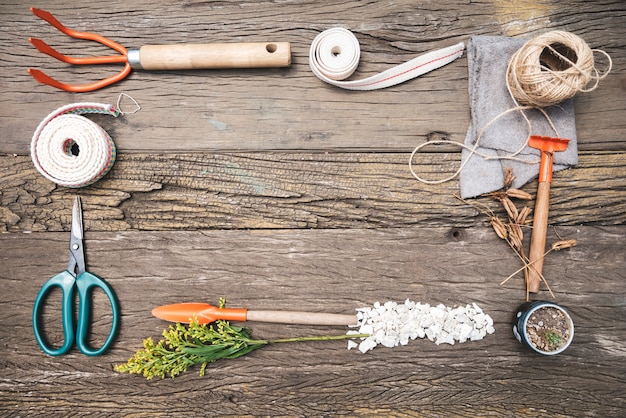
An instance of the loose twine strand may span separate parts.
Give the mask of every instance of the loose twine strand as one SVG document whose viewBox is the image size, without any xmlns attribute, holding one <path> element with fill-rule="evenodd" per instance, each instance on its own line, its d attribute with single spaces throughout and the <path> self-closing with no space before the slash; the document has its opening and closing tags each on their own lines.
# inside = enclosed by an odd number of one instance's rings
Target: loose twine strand
<svg viewBox="0 0 626 418">
<path fill-rule="evenodd" d="M 563 31 L 551 31 L 530 40 L 514 53 L 507 64 L 506 85 L 515 106 L 502 112 L 491 120 L 481 129 L 473 146 L 447 140 L 432 140 L 419 145 L 412 152 L 409 159 L 409 171 L 419 181 L 426 184 L 439 184 L 447 182 L 458 176 L 472 157 L 476 155 L 486 160 L 513 160 L 529 164 L 536 164 L 540 161 L 530 161 L 517 156 L 527 147 L 532 131 L 532 124 L 525 111 L 531 109 L 536 109 L 544 116 L 557 137 L 560 136 L 556 127 L 544 108 L 558 104 L 580 92 L 590 92 L 597 88 L 600 80 L 604 79 L 612 69 L 612 60 L 605 51 L 590 48 L 583 39 L 572 33 Z M 528 135 L 520 148 L 511 154 L 503 156 L 489 156 L 478 151 L 480 141 L 486 130 L 502 117 L 518 111 L 524 119 L 528 128 Z M 445 178 L 437 180 L 426 179 L 418 175 L 412 167 L 415 154 L 428 145 L 453 144 L 467 150 L 469 154 L 453 174 Z M 608 59 L 608 68 L 602 73 L 595 66 L 594 53 L 600 53 Z"/>
</svg>

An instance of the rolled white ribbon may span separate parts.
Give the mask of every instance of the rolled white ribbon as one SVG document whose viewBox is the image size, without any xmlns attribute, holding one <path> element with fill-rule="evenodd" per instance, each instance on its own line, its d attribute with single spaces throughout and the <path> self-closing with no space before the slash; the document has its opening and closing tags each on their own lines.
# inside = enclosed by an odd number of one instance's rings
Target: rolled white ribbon
<svg viewBox="0 0 626 418">
<path fill-rule="evenodd" d="M 314 40 L 311 45 L 309 57 L 309 64 L 313 73 L 319 78 L 327 83 L 344 89 L 365 91 L 386 88 L 414 78 L 441 67 L 462 56 L 464 49 L 464 43 L 459 43 L 455 45 L 426 53 L 404 63 L 362 80 L 342 81 L 354 73 L 358 65 L 360 57 L 360 48 L 358 40 L 353 33 L 346 29 L 337 27 L 329 29 L 319 34 Z"/>
<path fill-rule="evenodd" d="M 120 113 L 113 105 L 94 103 L 75 103 L 60 108 L 51 113 L 38 125 L 31 142 L 31 158 L 36 168 L 44 177 L 61 186 L 76 188 L 91 184 L 103 177 L 113 165 L 116 155 L 116 150 L 114 142 L 105 130 L 94 122 L 80 115 L 86 113 L 99 113 L 108 114 L 117 117 Z"/>
</svg>

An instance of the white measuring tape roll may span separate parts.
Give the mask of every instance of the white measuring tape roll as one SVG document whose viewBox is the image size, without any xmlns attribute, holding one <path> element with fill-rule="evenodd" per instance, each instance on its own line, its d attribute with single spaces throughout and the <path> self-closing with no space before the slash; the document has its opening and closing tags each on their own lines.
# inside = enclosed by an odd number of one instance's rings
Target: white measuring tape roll
<svg viewBox="0 0 626 418">
<path fill-rule="evenodd" d="M 49 114 L 38 126 L 33 136 L 31 144 L 31 158 L 36 168 L 44 177 L 61 186 L 76 188 L 86 186 L 95 182 L 104 176 L 112 168 L 116 155 L 116 148 L 112 139 L 104 129 L 94 122 L 80 115 L 88 113 L 95 113 L 108 114 L 116 117 L 121 113 L 114 105 L 95 103 L 74 103 L 60 108 Z"/>
<path fill-rule="evenodd" d="M 445 48 L 429 52 L 404 63 L 362 80 L 342 81 L 352 75 L 358 65 L 360 57 L 360 48 L 358 40 L 353 33 L 346 29 L 337 27 L 327 30 L 319 34 L 314 40 L 310 48 L 309 61 L 311 69 L 316 76 L 327 83 L 349 90 L 372 90 L 386 88 L 414 78 L 441 67 L 462 56 L 464 49 L 464 42 Z"/>
</svg>

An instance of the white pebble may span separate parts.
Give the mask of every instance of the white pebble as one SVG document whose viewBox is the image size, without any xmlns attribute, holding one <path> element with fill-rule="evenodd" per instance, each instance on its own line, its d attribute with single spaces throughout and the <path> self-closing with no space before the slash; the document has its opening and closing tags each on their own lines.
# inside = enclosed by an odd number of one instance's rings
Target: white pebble
<svg viewBox="0 0 626 418">
<path fill-rule="evenodd" d="M 357 308 L 357 325 L 358 331 L 352 330 L 347 334 L 369 334 L 369 337 L 363 338 L 358 347 L 361 352 L 365 353 L 380 344 L 389 348 L 408 344 L 409 340 L 413 340 L 417 338 L 427 338 L 437 344 L 452 344 L 480 340 L 488 334 L 494 334 L 493 319 L 474 303 L 454 308 L 447 307 L 442 304 L 432 307 L 428 304 L 423 304 L 406 299 L 402 305 L 390 300 L 384 303 L 375 302 L 373 307 Z M 348 341 L 348 349 L 356 348 L 357 344 L 352 341 Z"/>
<path fill-rule="evenodd" d="M 377 342 L 370 338 L 366 338 L 366 339 L 362 341 L 359 345 L 359 350 L 363 353 L 364 353 L 374 348 L 377 344 Z"/>
</svg>

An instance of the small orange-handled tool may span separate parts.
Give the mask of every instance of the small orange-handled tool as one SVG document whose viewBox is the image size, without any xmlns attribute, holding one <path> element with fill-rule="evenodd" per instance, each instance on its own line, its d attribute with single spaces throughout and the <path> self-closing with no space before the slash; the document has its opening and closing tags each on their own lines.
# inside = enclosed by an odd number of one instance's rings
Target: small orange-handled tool
<svg viewBox="0 0 626 418">
<path fill-rule="evenodd" d="M 250 321 L 289 324 L 318 325 L 341 325 L 346 326 L 358 324 L 356 315 L 293 311 L 256 311 L 243 308 L 221 308 L 205 303 L 180 303 L 157 307 L 151 311 L 155 317 L 172 322 L 189 323 L 195 317 L 200 324 L 208 324 L 217 320 Z"/>
<path fill-rule="evenodd" d="M 553 161 L 555 152 L 565 151 L 570 140 L 543 136 L 531 136 L 529 139 L 529 146 L 540 150 L 541 154 L 536 201 L 529 257 L 530 268 L 528 274 L 527 290 L 532 293 L 538 293 L 540 286 L 545 250 L 550 199 L 550 189 L 552 178 Z"/>
<path fill-rule="evenodd" d="M 31 10 L 34 15 L 44 20 L 57 29 L 70 37 L 98 42 L 117 51 L 120 55 L 93 57 L 72 57 L 61 54 L 40 39 L 28 38 L 37 50 L 63 62 L 79 65 L 124 63 L 124 67 L 119 73 L 94 83 L 79 85 L 61 83 L 39 70 L 29 68 L 28 72 L 39 82 L 62 90 L 73 92 L 84 92 L 96 90 L 121 80 L 130 74 L 132 69 L 159 70 L 210 69 L 237 68 L 286 67 L 291 63 L 290 42 L 246 43 L 179 44 L 175 45 L 147 45 L 137 49 L 129 49 L 103 36 L 94 33 L 75 31 L 64 26 L 49 12 L 32 7 Z"/>
</svg>

